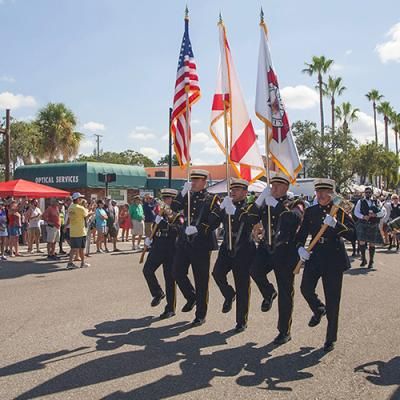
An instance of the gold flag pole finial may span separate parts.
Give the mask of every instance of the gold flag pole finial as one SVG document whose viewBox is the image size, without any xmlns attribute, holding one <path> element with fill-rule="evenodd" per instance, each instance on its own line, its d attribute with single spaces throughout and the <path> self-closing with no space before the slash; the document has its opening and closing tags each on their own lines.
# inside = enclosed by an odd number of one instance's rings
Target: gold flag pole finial
<svg viewBox="0 0 400 400">
<path fill-rule="evenodd" d="M 260 23 L 263 24 L 264 22 L 264 14 L 263 9 L 261 6 L 260 19 Z"/>
<path fill-rule="evenodd" d="M 218 21 L 219 24 L 223 24 L 223 21 L 221 12 L 219 12 L 219 23 Z"/>
<path fill-rule="evenodd" d="M 186 4 L 185 11 L 185 19 L 188 20 L 189 18 L 189 12 L 188 7 Z"/>
</svg>

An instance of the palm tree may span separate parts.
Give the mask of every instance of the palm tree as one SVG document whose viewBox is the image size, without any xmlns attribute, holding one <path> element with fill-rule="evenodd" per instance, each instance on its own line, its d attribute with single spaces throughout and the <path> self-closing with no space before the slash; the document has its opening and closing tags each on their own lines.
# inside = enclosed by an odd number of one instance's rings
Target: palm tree
<svg viewBox="0 0 400 400">
<path fill-rule="evenodd" d="M 392 120 L 392 125 L 395 135 L 395 146 L 396 152 L 397 158 L 399 153 L 398 144 L 398 138 L 400 131 L 400 113 L 392 112 L 394 113 L 390 116 L 391 122 Z"/>
<path fill-rule="evenodd" d="M 357 115 L 360 110 L 357 108 L 353 108 L 351 104 L 348 102 L 343 102 L 340 106 L 335 107 L 335 113 L 336 119 L 337 119 L 341 122 L 343 131 L 347 136 L 349 133 L 349 124 L 356 121 L 358 119 L 358 115 Z"/>
<path fill-rule="evenodd" d="M 331 120 L 332 133 L 336 132 L 335 131 L 335 98 L 336 96 L 340 96 L 346 88 L 346 87 L 342 85 L 342 78 L 338 77 L 339 78 L 335 78 L 330 76 L 328 77 L 328 81 L 327 83 L 323 83 L 323 92 L 325 96 L 330 97 L 331 103 Z"/>
<path fill-rule="evenodd" d="M 384 119 L 385 131 L 385 149 L 389 151 L 388 134 L 388 128 L 390 120 L 390 116 L 393 114 L 393 110 L 389 102 L 385 101 L 386 102 L 381 102 L 377 107 L 377 111 L 378 113 L 383 115 Z"/>
<path fill-rule="evenodd" d="M 376 103 L 380 101 L 384 96 L 380 94 L 378 90 L 374 89 L 373 89 L 365 95 L 369 101 L 372 101 L 374 118 L 375 139 L 376 144 L 378 144 L 378 134 L 377 127 L 376 108 Z"/>
<path fill-rule="evenodd" d="M 324 136 L 324 124 L 323 101 L 323 74 L 326 74 L 334 61 L 330 59 L 327 59 L 323 56 L 318 57 L 313 55 L 311 63 L 304 63 L 308 67 L 301 71 L 311 76 L 317 75 L 317 82 L 319 90 L 320 100 L 320 107 L 321 129 L 321 136 Z"/>
<path fill-rule="evenodd" d="M 43 137 L 42 147 L 45 157 L 51 162 L 57 160 L 61 155 L 65 161 L 66 160 L 76 153 L 83 135 L 74 131 L 77 123 L 77 119 L 71 110 L 66 107 L 63 103 L 50 103 L 40 110 L 39 110 L 36 122 Z"/>
</svg>

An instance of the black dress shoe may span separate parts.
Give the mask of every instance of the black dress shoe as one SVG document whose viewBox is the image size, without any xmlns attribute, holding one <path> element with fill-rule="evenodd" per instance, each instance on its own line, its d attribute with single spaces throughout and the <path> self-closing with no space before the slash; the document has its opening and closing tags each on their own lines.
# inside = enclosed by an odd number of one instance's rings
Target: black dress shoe
<svg viewBox="0 0 400 400">
<path fill-rule="evenodd" d="M 195 318 L 192 322 L 192 326 L 195 327 L 203 325 L 205 322 L 206 321 L 205 318 Z"/>
<path fill-rule="evenodd" d="M 237 324 L 235 328 L 235 332 L 238 333 L 240 333 L 246 330 L 247 326 L 247 324 Z"/>
<path fill-rule="evenodd" d="M 330 341 L 326 341 L 328 342 L 325 342 L 323 349 L 325 352 L 329 352 L 333 350 L 334 350 L 335 344 L 335 342 Z"/>
<path fill-rule="evenodd" d="M 268 312 L 272 307 L 274 299 L 277 297 L 277 293 L 274 291 L 269 298 L 265 298 L 262 303 L 261 307 L 261 311 L 264 312 Z"/>
<path fill-rule="evenodd" d="M 163 298 L 165 298 L 165 294 L 163 293 L 159 295 L 154 297 L 151 302 L 151 306 L 154 307 L 158 306 Z"/>
<path fill-rule="evenodd" d="M 313 327 L 317 326 L 320 322 L 322 317 L 325 315 L 326 315 L 326 311 L 325 307 L 320 307 L 318 310 L 317 314 L 313 314 L 308 324 L 309 327 Z"/>
<path fill-rule="evenodd" d="M 162 319 L 167 319 L 172 317 L 176 315 L 175 312 L 171 311 L 167 311 L 167 310 L 165 311 L 161 314 L 159 318 Z"/>
<path fill-rule="evenodd" d="M 229 313 L 227 312 L 231 311 L 233 302 L 234 302 L 236 296 L 235 295 L 230 299 L 226 299 L 224 302 L 222 310 L 222 313 Z"/>
<path fill-rule="evenodd" d="M 365 259 L 363 259 L 360 265 L 362 267 L 366 265 L 367 265 L 367 260 Z"/>
<path fill-rule="evenodd" d="M 194 307 L 196 303 L 196 300 L 195 299 L 191 300 L 187 301 L 187 302 L 183 307 L 181 311 L 184 312 L 190 312 Z"/>
<path fill-rule="evenodd" d="M 282 345 L 286 343 L 291 340 L 291 335 L 289 334 L 278 333 L 280 334 L 275 338 L 273 343 L 277 345 Z"/>
<path fill-rule="evenodd" d="M 368 268 L 367 266 L 368 269 L 372 269 L 374 264 L 371 260 L 368 264 Z"/>
</svg>

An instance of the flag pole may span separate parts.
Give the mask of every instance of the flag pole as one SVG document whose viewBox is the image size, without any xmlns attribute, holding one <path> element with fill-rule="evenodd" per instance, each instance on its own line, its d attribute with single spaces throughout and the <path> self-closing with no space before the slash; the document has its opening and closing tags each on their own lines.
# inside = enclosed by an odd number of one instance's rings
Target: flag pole
<svg viewBox="0 0 400 400">
<path fill-rule="evenodd" d="M 266 175 L 268 188 L 270 188 L 270 174 L 269 155 L 270 151 L 269 147 L 269 131 L 268 126 L 266 122 L 264 122 L 265 134 L 265 141 L 266 163 Z M 271 208 L 269 205 L 267 208 L 268 213 L 267 211 L 268 228 L 267 233 L 268 245 L 270 246 L 272 245 L 272 241 L 271 218 Z M 264 20 L 264 13 L 262 8 L 261 6 L 260 20 L 260 24 L 266 32 L 266 28 Z"/>
<path fill-rule="evenodd" d="M 226 161 L 225 159 L 226 167 L 226 174 L 227 192 L 227 196 L 230 196 L 230 173 L 229 164 L 230 160 L 229 158 L 230 152 L 229 147 L 228 128 L 227 113 L 225 95 L 225 90 L 223 90 L 223 100 L 224 122 L 225 149 Z M 228 250 L 231 251 L 232 249 L 232 221 L 231 216 L 227 214 L 228 222 Z M 223 27 L 223 22 L 222 17 L 220 12 L 219 18 L 219 22 Z M 224 53 L 226 58 L 226 47 Z M 228 62 L 225 63 L 228 65 Z M 224 34 L 225 36 L 225 29 Z"/>
<path fill-rule="evenodd" d="M 188 140 L 187 141 L 187 157 L 186 161 L 187 182 L 190 183 L 190 147 L 191 143 L 190 126 L 189 120 L 190 116 L 189 109 L 189 100 L 190 82 L 188 85 L 188 77 L 185 70 L 185 81 L 186 103 L 186 132 Z M 191 225 L 191 194 L 190 189 L 187 194 L 188 201 L 187 202 L 187 220 L 188 226 Z M 185 20 L 188 21 L 189 17 L 188 7 L 186 5 L 185 12 Z"/>
</svg>

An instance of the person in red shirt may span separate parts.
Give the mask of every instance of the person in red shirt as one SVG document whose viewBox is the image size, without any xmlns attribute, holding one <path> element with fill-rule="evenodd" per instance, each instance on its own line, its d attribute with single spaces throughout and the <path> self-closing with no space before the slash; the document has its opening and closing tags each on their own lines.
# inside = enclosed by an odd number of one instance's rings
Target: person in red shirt
<svg viewBox="0 0 400 400">
<path fill-rule="evenodd" d="M 47 223 L 46 230 L 47 241 L 48 259 L 51 260 L 56 260 L 60 259 L 56 255 L 55 251 L 56 243 L 58 243 L 60 236 L 60 231 L 61 223 L 59 209 L 59 202 L 55 199 L 50 199 L 50 205 L 45 211 L 43 215 L 43 220 Z"/>
</svg>

